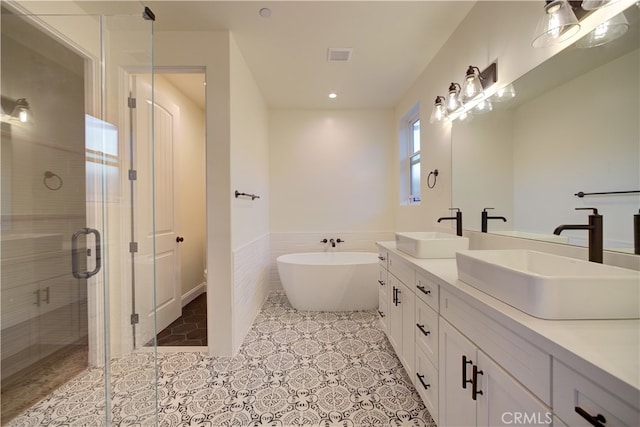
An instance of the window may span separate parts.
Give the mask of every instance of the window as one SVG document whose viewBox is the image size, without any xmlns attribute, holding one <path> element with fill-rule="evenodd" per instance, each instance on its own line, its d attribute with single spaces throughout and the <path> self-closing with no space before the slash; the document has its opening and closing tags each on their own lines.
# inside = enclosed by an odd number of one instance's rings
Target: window
<svg viewBox="0 0 640 427">
<path fill-rule="evenodd" d="M 405 205 L 410 204 L 419 203 L 421 194 L 421 169 L 420 164 L 421 158 L 420 149 L 421 151 L 420 129 L 419 106 L 417 103 L 403 118 L 400 124 L 400 157 L 401 167 L 400 186 L 401 204 Z"/>
<path fill-rule="evenodd" d="M 410 172 L 410 198 L 414 201 L 420 201 L 420 126 L 420 120 L 418 119 L 410 123 L 411 130 L 410 135 L 410 148 L 409 152 Z"/>
</svg>

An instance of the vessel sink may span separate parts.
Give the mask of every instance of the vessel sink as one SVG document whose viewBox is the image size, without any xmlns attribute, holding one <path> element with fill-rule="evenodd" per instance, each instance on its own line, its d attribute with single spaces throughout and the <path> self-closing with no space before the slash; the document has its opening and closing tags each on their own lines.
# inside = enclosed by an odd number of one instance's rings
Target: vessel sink
<svg viewBox="0 0 640 427">
<path fill-rule="evenodd" d="M 530 315 L 544 319 L 603 319 L 640 318 L 640 272 L 627 269 L 529 250 L 469 250 L 456 253 L 458 279 Z"/>
<path fill-rule="evenodd" d="M 396 246 L 397 249 L 414 257 L 423 259 L 428 258 L 455 258 L 456 251 L 463 250 L 467 250 L 469 246 L 469 239 L 465 237 L 439 232 L 398 232 L 395 234 Z"/>
</svg>

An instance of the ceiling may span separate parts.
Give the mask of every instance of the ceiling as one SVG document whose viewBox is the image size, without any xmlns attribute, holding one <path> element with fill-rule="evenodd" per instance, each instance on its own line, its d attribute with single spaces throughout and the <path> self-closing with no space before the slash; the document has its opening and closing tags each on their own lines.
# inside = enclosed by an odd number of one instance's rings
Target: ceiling
<svg viewBox="0 0 640 427">
<path fill-rule="evenodd" d="M 312 109 L 393 108 L 425 68 L 469 11 L 476 1 L 264 1 L 143 1 L 156 15 L 154 31 L 191 31 L 230 30 L 259 87 L 269 108 Z M 327 62 L 327 48 L 353 48 L 350 62 Z M 271 9 L 270 17 L 261 17 L 259 11 L 263 8 Z M 335 99 L 328 99 L 328 93 L 334 90 L 339 96 Z M 88 2 L 93 9 L 97 2 Z"/>
</svg>

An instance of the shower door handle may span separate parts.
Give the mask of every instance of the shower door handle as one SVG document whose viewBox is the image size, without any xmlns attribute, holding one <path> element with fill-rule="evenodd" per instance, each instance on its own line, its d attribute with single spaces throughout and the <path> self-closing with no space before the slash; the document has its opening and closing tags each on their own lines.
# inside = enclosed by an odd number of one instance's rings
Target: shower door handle
<svg viewBox="0 0 640 427">
<path fill-rule="evenodd" d="M 86 279 L 97 274 L 101 267 L 101 240 L 99 231 L 91 228 L 82 228 L 75 232 L 72 237 L 71 247 L 72 253 L 72 273 L 75 278 L 82 279 Z M 95 238 L 95 252 L 96 262 L 95 267 L 92 271 L 78 272 L 78 244 L 77 242 L 79 237 L 84 234 L 85 235 L 94 234 Z"/>
</svg>

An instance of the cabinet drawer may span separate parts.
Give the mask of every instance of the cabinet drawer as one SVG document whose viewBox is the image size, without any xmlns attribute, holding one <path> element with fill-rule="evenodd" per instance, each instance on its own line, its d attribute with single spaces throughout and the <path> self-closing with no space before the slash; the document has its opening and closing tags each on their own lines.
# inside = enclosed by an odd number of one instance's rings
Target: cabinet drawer
<svg viewBox="0 0 640 427">
<path fill-rule="evenodd" d="M 423 351 L 418 347 L 416 347 L 416 375 L 413 379 L 415 387 L 423 402 L 436 424 L 438 423 L 438 371 Z"/>
<path fill-rule="evenodd" d="M 415 337 L 416 345 L 422 350 L 432 363 L 436 366 L 438 365 L 438 314 L 429 306 L 419 299 L 416 299 L 416 314 Z"/>
<path fill-rule="evenodd" d="M 432 308 L 437 312 L 439 312 L 439 286 L 424 275 L 416 271 L 415 287 L 416 285 L 415 292 L 418 297 Z"/>
<path fill-rule="evenodd" d="M 388 289 L 389 287 L 387 283 L 388 281 L 388 273 L 386 269 L 381 266 L 379 267 L 378 282 L 378 287 L 379 291 L 384 293 L 386 294 L 388 293 Z"/>
<path fill-rule="evenodd" d="M 388 298 L 386 293 L 381 290 L 379 292 L 379 302 L 378 313 L 380 322 L 385 333 L 387 332 L 388 318 Z"/>
<path fill-rule="evenodd" d="M 551 406 L 551 356 L 533 345 L 479 310 L 463 301 L 446 290 L 440 289 L 440 314 L 475 344 L 546 404 Z"/>
<path fill-rule="evenodd" d="M 640 426 L 640 412 L 638 407 L 634 407 L 586 377 L 554 359 L 553 364 L 553 408 L 556 415 L 568 425 L 589 425 L 588 417 L 604 417 L 598 421 L 605 426 Z M 634 396 L 627 397 L 638 404 L 638 393 Z"/>
<path fill-rule="evenodd" d="M 379 246 L 378 257 L 380 267 L 385 268 L 383 269 L 388 269 L 388 253 L 387 251 L 380 247 Z"/>
<path fill-rule="evenodd" d="M 407 262 L 400 257 L 394 254 L 390 253 L 388 261 L 389 268 L 388 269 L 390 273 L 391 273 L 413 291 L 413 285 L 415 281 L 415 271 L 412 265 Z"/>
</svg>

